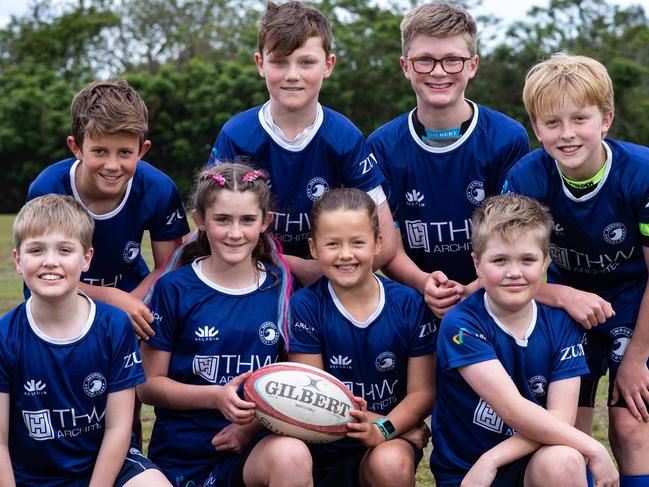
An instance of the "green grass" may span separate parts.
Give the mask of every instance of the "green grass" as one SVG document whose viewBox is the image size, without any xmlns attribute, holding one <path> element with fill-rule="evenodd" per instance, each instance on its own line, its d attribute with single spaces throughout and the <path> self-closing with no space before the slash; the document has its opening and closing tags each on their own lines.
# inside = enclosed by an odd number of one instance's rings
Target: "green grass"
<svg viewBox="0 0 649 487">
<path fill-rule="evenodd" d="M 0 257 L 0 297 L 0 311 L 3 313 L 20 303 L 23 299 L 22 290 L 22 281 L 16 272 L 12 254 L 13 243 L 12 236 L 12 226 L 15 215 L 0 215 Z M 606 396 L 608 388 L 608 381 L 605 377 L 600 383 L 598 391 L 595 419 L 593 429 L 595 437 L 610 449 L 607 437 L 607 425 Z M 436 485 L 429 469 L 428 460 L 432 447 L 429 445 L 419 466 L 416 479 L 417 486 L 424 487 L 431 487 Z M 148 445 L 155 416 L 152 407 L 144 405 L 142 409 L 143 440 L 145 454 L 148 449 Z M 151 249 L 147 236 L 142 243 L 142 254 L 151 266 Z"/>
</svg>

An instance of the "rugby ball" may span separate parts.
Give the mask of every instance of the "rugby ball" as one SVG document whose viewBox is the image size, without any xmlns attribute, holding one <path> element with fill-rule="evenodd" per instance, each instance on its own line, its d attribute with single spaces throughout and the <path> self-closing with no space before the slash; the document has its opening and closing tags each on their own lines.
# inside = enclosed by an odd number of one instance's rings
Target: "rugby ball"
<svg viewBox="0 0 649 487">
<path fill-rule="evenodd" d="M 281 362 L 259 368 L 248 378 L 244 385 L 244 396 L 247 400 L 256 404 L 255 414 L 259 421 L 268 429 L 274 433 L 298 438 L 309 443 L 326 443 L 338 440 L 345 436 L 347 432 L 346 424 L 355 420 L 348 411 L 358 408 L 352 394 L 341 381 L 323 370 L 303 364 L 291 362 Z"/>
</svg>

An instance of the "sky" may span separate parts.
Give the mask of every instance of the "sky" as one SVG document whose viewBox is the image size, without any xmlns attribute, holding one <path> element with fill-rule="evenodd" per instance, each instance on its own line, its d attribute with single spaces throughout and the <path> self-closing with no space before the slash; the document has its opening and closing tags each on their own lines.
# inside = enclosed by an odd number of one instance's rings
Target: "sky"
<svg viewBox="0 0 649 487">
<path fill-rule="evenodd" d="M 505 25 L 517 20 L 524 20 L 526 12 L 533 6 L 547 6 L 550 0 L 517 0 L 513 1 L 499 0 L 484 0 L 481 6 L 470 11 L 473 15 L 492 14 L 499 18 L 503 19 Z M 27 10 L 29 0 L 0 0 L 0 27 L 4 26 L 9 20 L 11 15 L 23 15 Z M 649 0 L 608 0 L 609 3 L 627 6 L 634 4 L 643 6 L 646 12 L 649 12 Z"/>
</svg>

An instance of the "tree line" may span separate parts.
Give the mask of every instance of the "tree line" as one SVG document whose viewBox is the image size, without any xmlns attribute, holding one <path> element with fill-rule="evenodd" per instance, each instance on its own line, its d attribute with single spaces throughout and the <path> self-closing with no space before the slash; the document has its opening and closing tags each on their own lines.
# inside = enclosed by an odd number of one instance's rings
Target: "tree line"
<svg viewBox="0 0 649 487">
<path fill-rule="evenodd" d="M 16 212 L 24 201 L 28 185 L 44 167 L 70 155 L 64 140 L 69 133 L 69 108 L 73 95 L 91 79 L 124 77 L 140 92 L 150 111 L 150 138 L 154 144 L 145 158 L 171 176 L 184 194 L 189 190 L 195 170 L 206 162 L 212 145 L 222 125 L 234 114 L 264 102 L 268 98 L 264 82 L 258 75 L 251 56 L 255 50 L 257 25 L 266 3 L 258 0 L 123 0 L 117 4 L 109 0 L 35 0 L 26 15 L 13 18 L 0 32 L 0 158 L 4 175 L 0 180 L 0 213 Z M 559 50 L 594 57 L 606 65 L 615 85 L 616 116 L 610 136 L 642 144 L 649 143 L 649 19 L 640 5 L 623 8 L 600 0 L 551 0 L 548 9 L 531 8 L 526 19 L 507 26 L 492 16 L 479 17 L 480 59 L 478 74 L 469 84 L 467 97 L 517 119 L 527 127 L 534 146 L 535 140 L 521 100 L 525 72 L 536 62 Z M 308 2 L 325 12 L 334 27 L 334 51 L 339 58 L 332 77 L 323 84 L 320 101 L 347 116 L 367 135 L 387 121 L 415 106 L 413 93 L 399 66 L 400 46 L 399 24 L 405 12 L 418 2 L 369 3 L 352 0 L 315 0 Z M 471 11 L 477 1 L 461 2 Z M 495 39 L 487 39 L 488 32 L 499 33 Z"/>
</svg>

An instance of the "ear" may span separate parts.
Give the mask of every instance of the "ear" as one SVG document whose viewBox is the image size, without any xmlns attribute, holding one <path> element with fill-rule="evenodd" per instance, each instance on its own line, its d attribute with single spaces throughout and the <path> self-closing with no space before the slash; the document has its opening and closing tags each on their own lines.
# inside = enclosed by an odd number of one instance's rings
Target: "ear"
<svg viewBox="0 0 649 487">
<path fill-rule="evenodd" d="M 375 256 L 379 254 L 382 248 L 383 240 L 383 236 L 384 235 L 380 234 L 376 237 L 375 242 L 375 246 L 373 254 Z"/>
<path fill-rule="evenodd" d="M 410 75 L 408 61 L 405 57 L 401 56 L 400 59 L 400 65 L 406 79 L 410 80 Z"/>
<path fill-rule="evenodd" d="M 607 134 L 608 130 L 609 130 L 614 118 L 614 113 L 615 112 L 611 111 L 604 115 L 603 117 L 602 122 L 601 133 L 603 139 Z"/>
<path fill-rule="evenodd" d="M 273 219 L 273 215 L 271 212 L 267 212 L 267 213 L 263 219 L 261 233 L 265 232 L 271 223 Z"/>
<path fill-rule="evenodd" d="M 259 52 L 255 52 L 254 55 L 255 64 L 256 64 L 260 77 L 265 78 L 264 63 L 263 54 Z"/>
<path fill-rule="evenodd" d="M 325 60 L 325 73 L 324 71 L 323 79 L 328 79 L 331 75 L 333 71 L 336 61 L 336 56 L 333 54 L 329 54 Z"/>
<path fill-rule="evenodd" d="M 147 153 L 151 146 L 151 141 L 147 139 L 143 143 L 141 147 L 138 156 L 139 160 L 140 159 Z"/>
<path fill-rule="evenodd" d="M 16 268 L 17 273 L 21 275 L 23 274 L 21 263 L 20 254 L 15 247 L 12 251 L 12 256 L 14 260 Z"/>
<path fill-rule="evenodd" d="M 82 147 L 79 147 L 75 141 L 73 136 L 68 136 L 66 140 L 66 142 L 68 146 L 73 154 L 78 160 L 82 160 L 82 156 L 83 154 L 81 148 Z"/>
<path fill-rule="evenodd" d="M 479 62 L 479 56 L 475 54 L 469 62 L 469 64 L 468 71 L 469 79 L 472 79 L 475 75 L 477 71 Z"/>
<path fill-rule="evenodd" d="M 202 217 L 198 211 L 194 210 L 192 210 L 191 215 L 192 219 L 196 225 L 196 226 L 199 230 L 204 232 L 205 230 L 205 226 L 203 217 Z"/>
<path fill-rule="evenodd" d="M 310 253 L 313 258 L 317 260 L 318 259 L 318 255 L 316 243 L 314 237 L 308 237 L 308 242 Z"/>
<path fill-rule="evenodd" d="M 530 120 L 533 130 L 538 141 L 542 143 L 542 138 L 540 133 L 538 129 L 538 124 L 536 116 L 535 118 L 530 118 Z"/>
<path fill-rule="evenodd" d="M 471 256 L 473 261 L 476 272 L 477 277 L 481 277 L 480 264 L 480 260 L 477 256 L 475 252 L 471 252 Z"/>
<path fill-rule="evenodd" d="M 89 268 L 92 258 L 94 254 L 94 249 L 95 248 L 91 247 L 84 253 L 84 258 L 82 268 L 82 272 L 87 272 Z"/>
</svg>

